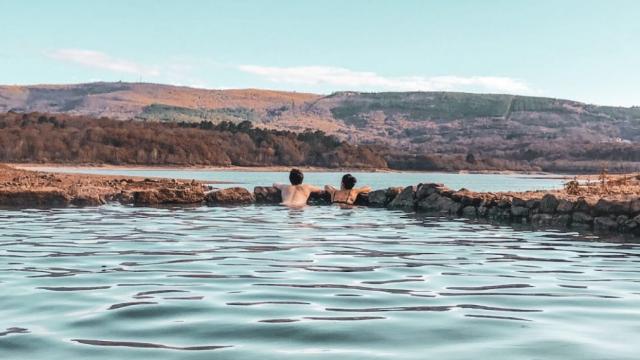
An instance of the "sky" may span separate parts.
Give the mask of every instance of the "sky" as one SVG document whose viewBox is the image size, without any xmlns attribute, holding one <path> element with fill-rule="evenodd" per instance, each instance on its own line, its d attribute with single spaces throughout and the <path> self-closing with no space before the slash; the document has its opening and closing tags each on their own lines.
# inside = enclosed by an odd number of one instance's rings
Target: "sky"
<svg viewBox="0 0 640 360">
<path fill-rule="evenodd" d="M 640 0 L 368 0 L 271 0 L 108 0 L 0 0 L 0 84 L 77 83 L 99 81 L 140 81 L 217 89 L 236 88 L 259 88 L 328 94 L 335 91 L 457 91 L 516 94 L 563 98 L 604 105 L 640 106 Z"/>
</svg>

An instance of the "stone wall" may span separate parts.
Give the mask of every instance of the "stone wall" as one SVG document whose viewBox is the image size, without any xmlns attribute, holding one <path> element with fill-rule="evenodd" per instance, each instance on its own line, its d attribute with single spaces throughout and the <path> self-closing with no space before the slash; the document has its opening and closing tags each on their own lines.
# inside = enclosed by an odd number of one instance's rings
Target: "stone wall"
<svg viewBox="0 0 640 360">
<path fill-rule="evenodd" d="M 377 190 L 359 196 L 355 204 L 360 206 L 381 207 L 451 217 L 460 217 L 472 219 L 485 219 L 508 223 L 527 223 L 537 227 L 573 228 L 581 230 L 592 230 L 598 232 L 616 232 L 640 236 L 640 196 L 634 195 L 603 197 L 590 196 L 586 197 L 568 195 L 559 191 L 512 193 L 482 193 L 462 189 L 455 191 L 441 184 L 427 183 L 403 188 L 395 187 Z M 271 187 L 255 187 L 254 192 L 255 202 L 263 204 L 277 204 L 282 200 L 278 190 Z M 309 205 L 321 205 L 330 203 L 328 195 L 324 192 L 313 195 L 309 201 Z"/>
<path fill-rule="evenodd" d="M 640 197 L 634 194 L 605 196 L 576 196 L 560 191 L 509 193 L 483 193 L 462 189 L 455 191 L 441 184 L 427 183 L 404 187 L 392 187 L 373 191 L 367 194 L 360 194 L 355 205 L 394 209 L 451 217 L 462 217 L 472 219 L 485 219 L 507 223 L 526 223 L 538 227 L 572 228 L 600 232 L 613 232 L 640 236 Z M 281 200 L 280 191 L 272 187 L 255 187 L 253 191 L 239 187 L 210 191 L 206 191 L 206 187 L 194 182 L 159 181 L 147 179 L 137 182 L 108 180 L 101 192 L 63 191 L 57 188 L 46 187 L 34 189 L 13 188 L 9 190 L 0 189 L 0 206 L 23 207 L 97 206 L 109 201 L 142 206 L 157 205 L 206 204 L 210 206 L 223 206 L 253 204 L 280 204 Z M 330 205 L 330 195 L 325 192 L 313 193 L 308 203 L 312 205 Z M 130 191 L 128 186 L 136 187 Z"/>
</svg>

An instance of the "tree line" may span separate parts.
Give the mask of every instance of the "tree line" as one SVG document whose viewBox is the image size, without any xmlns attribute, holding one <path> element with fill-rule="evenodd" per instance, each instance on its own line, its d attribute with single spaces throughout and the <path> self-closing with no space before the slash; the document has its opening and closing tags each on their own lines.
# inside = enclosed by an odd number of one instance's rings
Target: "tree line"
<svg viewBox="0 0 640 360">
<path fill-rule="evenodd" d="M 294 166 L 301 165 L 325 167 L 385 168 L 387 164 L 383 157 L 370 147 L 353 145 L 341 141 L 320 131 L 298 133 L 254 128 L 249 120 L 239 123 L 223 122 L 216 124 L 207 121 L 199 123 L 166 123 L 135 121 L 126 121 L 59 114 L 27 113 L 9 113 L 0 114 L 0 161 L 7 162 L 101 163 L 108 164 L 180 165 L 245 166 L 266 166 L 275 165 Z"/>
<path fill-rule="evenodd" d="M 133 120 L 126 121 L 61 114 L 27 113 L 0 113 L 0 162 L 44 162 L 78 164 L 251 166 L 312 166 L 332 168 L 388 168 L 402 170 L 437 171 L 455 171 L 510 170 L 579 173 L 597 173 L 604 169 L 614 172 L 640 171 L 640 143 L 615 143 L 580 142 L 575 139 L 534 139 L 532 134 L 518 142 L 497 136 L 489 138 L 475 137 L 470 134 L 445 144 L 440 141 L 425 141 L 418 148 L 405 149 L 379 144 L 358 145 L 345 142 L 319 131 L 292 132 L 254 127 L 250 121 L 234 122 L 156 122 Z"/>
</svg>

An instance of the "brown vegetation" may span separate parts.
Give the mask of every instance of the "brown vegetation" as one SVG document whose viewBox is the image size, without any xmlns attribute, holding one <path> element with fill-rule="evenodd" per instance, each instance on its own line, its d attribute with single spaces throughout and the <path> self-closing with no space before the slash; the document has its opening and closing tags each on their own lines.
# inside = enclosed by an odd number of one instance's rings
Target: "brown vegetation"
<svg viewBox="0 0 640 360">
<path fill-rule="evenodd" d="M 367 146 L 355 146 L 344 143 L 319 131 L 298 133 L 253 128 L 250 122 L 237 123 L 223 122 L 215 125 L 211 122 L 191 123 L 152 123 L 137 121 L 117 121 L 104 118 L 96 119 L 82 116 L 56 115 L 33 113 L 25 114 L 8 113 L 0 115 L 0 161 L 7 162 L 101 163 L 115 164 L 176 165 L 262 166 L 275 165 L 303 165 L 325 167 L 383 168 L 387 165 L 384 159 Z"/>
</svg>

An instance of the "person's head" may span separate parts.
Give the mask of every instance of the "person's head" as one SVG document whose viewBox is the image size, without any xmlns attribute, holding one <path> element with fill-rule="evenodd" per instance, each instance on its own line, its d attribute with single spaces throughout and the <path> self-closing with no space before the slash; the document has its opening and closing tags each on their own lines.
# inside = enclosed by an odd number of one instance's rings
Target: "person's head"
<svg viewBox="0 0 640 360">
<path fill-rule="evenodd" d="M 354 187 L 357 181 L 355 177 L 350 174 L 345 174 L 342 178 L 341 185 L 343 189 L 350 190 Z"/>
<path fill-rule="evenodd" d="M 303 173 L 298 169 L 295 168 L 291 170 L 289 175 L 289 179 L 292 185 L 298 185 L 302 184 L 304 177 Z"/>
</svg>

